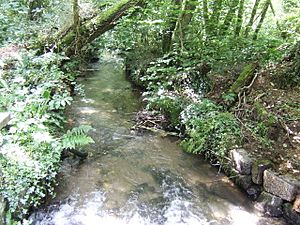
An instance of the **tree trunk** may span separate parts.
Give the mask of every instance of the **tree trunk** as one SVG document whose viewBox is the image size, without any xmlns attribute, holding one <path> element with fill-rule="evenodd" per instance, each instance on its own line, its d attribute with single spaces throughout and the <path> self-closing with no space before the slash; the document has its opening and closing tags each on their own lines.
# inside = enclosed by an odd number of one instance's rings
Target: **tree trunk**
<svg viewBox="0 0 300 225">
<path fill-rule="evenodd" d="M 213 5 L 213 10 L 209 23 L 211 27 L 210 29 L 211 29 L 213 35 L 216 35 L 218 30 L 220 14 L 221 12 L 223 0 L 214 0 Z"/>
<path fill-rule="evenodd" d="M 242 89 L 244 87 L 250 84 L 253 78 L 258 67 L 258 63 L 256 62 L 254 63 L 252 63 L 245 66 L 235 82 L 232 84 L 227 93 L 228 94 L 233 93 L 238 94 Z"/>
<path fill-rule="evenodd" d="M 144 0 L 121 0 L 110 8 L 101 14 L 87 21 L 83 25 L 82 23 L 79 30 L 80 32 L 80 42 L 76 38 L 76 32 L 74 32 L 73 25 L 65 30 L 60 32 L 56 37 L 48 39 L 44 51 L 52 51 L 65 52 L 66 56 L 73 56 L 76 52 L 80 51 L 83 47 L 90 43 L 98 37 L 116 26 L 119 19 L 126 15 L 128 10 L 133 7 L 142 4 Z"/>
<path fill-rule="evenodd" d="M 244 6 L 245 0 L 240 0 L 240 3 L 238 13 L 236 27 L 235 31 L 235 35 L 236 37 L 240 35 L 240 33 L 242 26 L 243 22 Z"/>
<path fill-rule="evenodd" d="M 171 19 L 169 27 L 163 31 L 162 40 L 162 49 L 163 53 L 168 53 L 171 49 L 172 43 L 172 39 L 174 31 L 176 28 L 176 18 L 178 17 L 178 13 L 177 13 L 173 11 L 169 16 L 173 19 Z M 179 10 L 182 2 L 182 0 L 173 0 L 172 2 L 175 11 Z"/>
<path fill-rule="evenodd" d="M 209 37 L 210 31 L 209 19 L 208 6 L 208 2 L 207 0 L 203 0 L 203 13 L 204 25 L 207 37 L 208 35 Z"/>
<path fill-rule="evenodd" d="M 225 18 L 224 21 L 222 28 L 221 33 L 223 36 L 228 30 L 229 26 L 230 26 L 236 12 L 238 5 L 239 2 L 237 0 L 233 0 L 231 6 L 230 4 L 230 9 L 228 11 L 228 13 L 227 13 Z"/>
<path fill-rule="evenodd" d="M 250 18 L 245 30 L 245 37 L 248 37 L 249 32 L 254 22 L 255 14 L 256 16 L 257 11 L 260 1 L 261 0 L 256 0 L 252 10 Z"/>
<path fill-rule="evenodd" d="M 78 44 L 80 41 L 80 23 L 79 6 L 79 0 L 73 0 L 73 30 L 75 33 L 75 43 L 76 41 L 75 50 L 75 54 L 77 54 L 78 50 Z"/>
<path fill-rule="evenodd" d="M 265 18 L 266 14 L 271 3 L 271 0 L 266 0 L 265 4 L 262 10 L 262 13 L 261 18 L 257 26 L 253 36 L 253 40 L 257 40 L 258 34 L 263 24 L 263 22 Z"/>
<path fill-rule="evenodd" d="M 176 42 L 174 41 L 179 40 L 181 47 L 182 51 L 184 47 L 185 38 L 185 34 L 187 33 L 188 24 L 189 25 L 191 21 L 193 16 L 193 12 L 196 8 L 196 5 L 194 0 L 184 0 L 182 4 L 182 7 L 181 12 L 177 20 L 175 29 L 173 33 L 172 40 L 172 42 Z"/>
</svg>

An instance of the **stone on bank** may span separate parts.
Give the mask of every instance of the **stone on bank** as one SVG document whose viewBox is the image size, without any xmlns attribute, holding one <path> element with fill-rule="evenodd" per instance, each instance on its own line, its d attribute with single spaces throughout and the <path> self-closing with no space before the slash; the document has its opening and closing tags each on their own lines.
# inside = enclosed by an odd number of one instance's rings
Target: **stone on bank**
<svg viewBox="0 0 300 225">
<path fill-rule="evenodd" d="M 250 175 L 251 173 L 252 165 L 252 161 L 249 156 L 247 152 L 243 149 L 234 149 L 230 151 L 230 157 L 234 167 L 240 174 L 245 175 Z"/>
<path fill-rule="evenodd" d="M 300 183 L 285 176 L 281 176 L 270 170 L 265 170 L 264 173 L 264 182 L 263 184 L 266 191 L 279 197 L 287 201 L 291 202 L 295 199 L 299 189 Z"/>
</svg>

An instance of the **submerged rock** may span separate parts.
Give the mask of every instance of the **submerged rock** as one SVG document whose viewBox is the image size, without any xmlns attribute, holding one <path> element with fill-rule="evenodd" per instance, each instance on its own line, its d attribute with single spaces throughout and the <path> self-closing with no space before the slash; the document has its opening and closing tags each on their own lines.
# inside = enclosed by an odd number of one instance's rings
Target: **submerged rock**
<svg viewBox="0 0 300 225">
<path fill-rule="evenodd" d="M 288 203 L 285 203 L 283 206 L 283 215 L 289 225 L 293 225 L 300 224 L 300 214 L 296 212 L 293 208 L 292 204 Z"/>
<path fill-rule="evenodd" d="M 283 201 L 282 199 L 278 197 L 273 195 L 266 192 L 262 192 L 262 193 L 255 204 L 255 208 L 261 212 L 269 216 L 275 217 L 279 217 L 282 216 L 283 213 L 282 208 Z"/>
</svg>

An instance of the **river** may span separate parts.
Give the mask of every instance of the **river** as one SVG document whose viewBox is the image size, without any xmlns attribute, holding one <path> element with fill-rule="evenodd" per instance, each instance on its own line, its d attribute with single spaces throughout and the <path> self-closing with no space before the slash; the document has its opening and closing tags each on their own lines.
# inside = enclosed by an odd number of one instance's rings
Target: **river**
<svg viewBox="0 0 300 225">
<path fill-rule="evenodd" d="M 96 143 L 84 148 L 90 154 L 86 160 L 80 160 L 75 157 L 69 157 L 63 161 L 59 177 L 59 184 L 56 189 L 57 196 L 32 215 L 33 224 L 46 225 L 142 225 L 174 225 L 178 224 L 199 225 L 253 225 L 284 224 L 279 221 L 258 216 L 253 209 L 253 203 L 225 176 L 198 156 L 187 154 L 178 146 L 178 141 L 171 138 L 149 133 L 140 134 L 132 130 L 134 114 L 141 108 L 140 99 L 124 76 L 121 60 L 110 55 L 92 67 L 98 71 L 90 72 L 79 82 L 85 86 L 85 97 L 77 97 L 68 111 L 68 120 L 71 125 L 88 124 L 95 128 L 91 135 Z"/>
</svg>

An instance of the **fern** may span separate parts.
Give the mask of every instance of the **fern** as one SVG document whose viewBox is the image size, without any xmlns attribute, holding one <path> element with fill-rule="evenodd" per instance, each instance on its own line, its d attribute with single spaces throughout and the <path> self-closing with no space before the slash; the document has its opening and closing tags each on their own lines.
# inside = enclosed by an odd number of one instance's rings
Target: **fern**
<svg viewBox="0 0 300 225">
<path fill-rule="evenodd" d="M 87 134 L 91 129 L 92 131 L 92 127 L 87 125 L 81 125 L 81 126 L 73 128 L 72 130 L 68 130 L 67 133 L 63 135 L 62 140 L 62 145 L 64 149 L 75 149 L 75 148 L 84 146 L 90 144 L 94 143 L 94 140 L 89 136 Z"/>
</svg>

